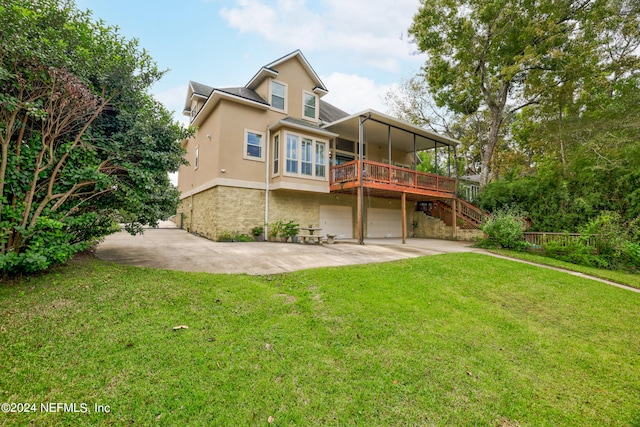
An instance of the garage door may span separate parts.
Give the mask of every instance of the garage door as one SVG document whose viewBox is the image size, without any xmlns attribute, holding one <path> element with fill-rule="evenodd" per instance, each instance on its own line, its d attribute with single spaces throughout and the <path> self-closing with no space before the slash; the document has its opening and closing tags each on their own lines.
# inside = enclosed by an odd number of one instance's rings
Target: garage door
<svg viewBox="0 0 640 427">
<path fill-rule="evenodd" d="M 348 206 L 342 206 L 320 205 L 320 228 L 322 228 L 322 235 L 331 234 L 335 235 L 339 238 L 353 238 L 352 213 L 352 207 Z"/>
<path fill-rule="evenodd" d="M 402 229 L 402 217 L 401 210 L 395 209 L 389 209 L 369 208 L 367 211 L 367 237 L 372 238 L 383 238 L 390 237 L 397 238 L 401 237 Z"/>
</svg>

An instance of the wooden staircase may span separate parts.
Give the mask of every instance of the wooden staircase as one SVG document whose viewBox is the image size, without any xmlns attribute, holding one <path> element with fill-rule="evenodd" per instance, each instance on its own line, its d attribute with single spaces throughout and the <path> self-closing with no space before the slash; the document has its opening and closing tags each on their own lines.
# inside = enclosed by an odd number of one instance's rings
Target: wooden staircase
<svg viewBox="0 0 640 427">
<path fill-rule="evenodd" d="M 472 204 L 461 199 L 456 199 L 457 205 L 456 213 L 457 221 L 457 226 L 461 229 L 479 229 L 488 215 Z M 424 204 L 423 212 L 432 217 L 440 219 L 448 226 L 453 226 L 452 205 L 451 200 L 435 200 Z"/>
</svg>

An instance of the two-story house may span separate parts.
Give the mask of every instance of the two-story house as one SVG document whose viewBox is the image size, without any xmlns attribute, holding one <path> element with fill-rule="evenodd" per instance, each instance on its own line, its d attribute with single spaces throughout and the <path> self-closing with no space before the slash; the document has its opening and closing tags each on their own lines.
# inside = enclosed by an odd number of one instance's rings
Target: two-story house
<svg viewBox="0 0 640 427">
<path fill-rule="evenodd" d="M 310 226 L 322 229 L 321 234 L 332 234 L 340 238 L 404 237 L 414 233 L 426 216 L 415 208 L 429 201 L 440 201 L 442 208 L 456 211 L 456 179 L 417 172 L 418 151 L 434 149 L 441 155 L 450 155 L 457 141 L 371 110 L 351 115 L 323 101 L 328 90 L 301 52 L 297 50 L 264 66 L 242 87 L 216 88 L 190 81 L 184 110 L 197 130 L 193 137 L 183 142 L 189 164 L 180 168 L 178 178 L 181 200 L 176 221 L 185 229 L 213 239 L 225 231 L 248 233 L 254 227 L 272 223 L 277 220 L 294 220 L 304 227 Z M 451 218 L 453 226 L 451 233 L 455 237 L 457 211 Z"/>
</svg>

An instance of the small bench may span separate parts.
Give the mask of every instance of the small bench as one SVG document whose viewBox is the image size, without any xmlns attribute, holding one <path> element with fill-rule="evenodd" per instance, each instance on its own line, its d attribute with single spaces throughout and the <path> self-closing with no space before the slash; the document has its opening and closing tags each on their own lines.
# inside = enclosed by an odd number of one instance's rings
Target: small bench
<svg viewBox="0 0 640 427">
<path fill-rule="evenodd" d="M 322 241 L 322 236 L 318 235 L 299 235 L 298 237 L 301 242 L 307 244 L 305 243 L 309 243 L 320 244 Z"/>
<path fill-rule="evenodd" d="M 312 243 L 321 244 L 322 242 L 322 236 L 319 234 L 315 234 L 316 231 L 321 231 L 321 228 L 315 228 L 311 226 L 307 227 L 309 228 L 301 228 L 300 230 L 308 232 L 310 234 L 299 235 L 299 239 L 304 243 Z"/>
</svg>

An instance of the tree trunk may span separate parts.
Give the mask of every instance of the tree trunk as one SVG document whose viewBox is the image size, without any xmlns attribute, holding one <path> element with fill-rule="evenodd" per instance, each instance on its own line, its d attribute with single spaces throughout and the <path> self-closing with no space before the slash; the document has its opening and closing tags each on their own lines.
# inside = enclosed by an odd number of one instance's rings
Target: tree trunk
<svg viewBox="0 0 640 427">
<path fill-rule="evenodd" d="M 491 121 L 487 143 L 481 154 L 481 163 L 480 186 L 481 188 L 487 185 L 490 180 L 490 166 L 494 151 L 498 141 L 500 128 L 502 124 L 504 111 L 506 105 L 510 84 L 508 81 L 503 80 L 500 85 L 498 92 L 495 97 L 487 88 L 483 81 L 481 88 L 486 102 L 491 113 Z"/>
<path fill-rule="evenodd" d="M 492 118 L 486 145 L 481 153 L 481 162 L 480 187 L 482 188 L 489 183 L 490 177 L 490 166 L 494 151 L 498 141 L 499 130 L 502 120 L 502 111 L 492 109 Z"/>
</svg>

